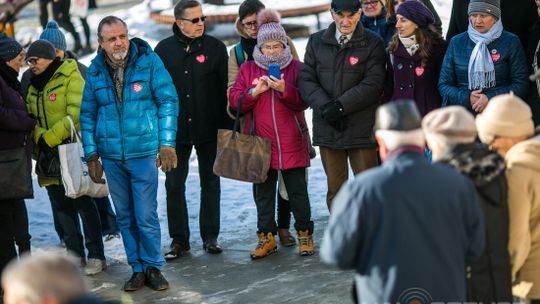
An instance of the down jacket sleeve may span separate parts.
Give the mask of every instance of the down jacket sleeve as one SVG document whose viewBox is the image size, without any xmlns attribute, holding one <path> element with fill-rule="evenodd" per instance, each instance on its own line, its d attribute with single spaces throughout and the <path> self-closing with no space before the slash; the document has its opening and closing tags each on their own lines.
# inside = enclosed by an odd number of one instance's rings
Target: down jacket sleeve
<svg viewBox="0 0 540 304">
<path fill-rule="evenodd" d="M 438 88 L 442 98 L 442 106 L 456 105 L 460 105 L 468 109 L 472 109 L 469 101 L 470 91 L 466 88 L 459 88 L 458 85 L 454 59 L 457 55 L 456 48 L 456 39 L 452 39 L 450 43 L 443 61 L 439 79 Z"/>
<path fill-rule="evenodd" d="M 300 90 L 303 98 L 311 108 L 316 109 L 329 102 L 332 100 L 320 84 L 317 74 L 316 61 L 316 50 L 314 49 L 313 34 L 309 39 L 306 48 L 303 67 L 302 65 L 300 76 L 300 80 L 298 84 Z"/>
<path fill-rule="evenodd" d="M 165 146 L 176 147 L 176 141 L 177 121 L 179 105 L 178 97 L 171 77 L 165 68 L 162 61 L 156 53 L 150 52 L 149 56 L 152 56 L 152 74 L 151 89 L 154 100 L 158 108 L 159 140 L 159 146 Z"/>
</svg>

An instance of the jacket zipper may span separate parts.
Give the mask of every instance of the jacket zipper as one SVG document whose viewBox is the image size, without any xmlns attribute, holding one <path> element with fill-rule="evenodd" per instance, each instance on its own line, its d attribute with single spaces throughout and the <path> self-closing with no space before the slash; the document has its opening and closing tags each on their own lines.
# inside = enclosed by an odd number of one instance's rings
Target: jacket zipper
<svg viewBox="0 0 540 304">
<path fill-rule="evenodd" d="M 281 171 L 282 167 L 282 161 L 281 148 L 279 136 L 275 114 L 275 100 L 274 95 L 275 91 L 273 88 L 271 94 L 272 98 L 271 97 L 272 112 L 272 116 L 277 144 L 278 152 L 278 167 Z"/>
<path fill-rule="evenodd" d="M 112 83 L 114 96 L 115 96 L 116 103 L 116 107 L 119 117 L 120 136 L 121 140 L 120 139 L 121 147 L 121 159 L 123 163 L 125 161 L 124 156 L 124 146 L 123 125 L 123 117 L 122 113 L 124 108 L 120 106 L 120 102 L 118 97 L 118 93 L 116 91 L 116 86 L 114 81 L 111 76 L 110 78 Z M 125 75 L 124 77 L 124 85 L 125 83 Z M 121 89 L 124 90 L 124 87 Z"/>
</svg>

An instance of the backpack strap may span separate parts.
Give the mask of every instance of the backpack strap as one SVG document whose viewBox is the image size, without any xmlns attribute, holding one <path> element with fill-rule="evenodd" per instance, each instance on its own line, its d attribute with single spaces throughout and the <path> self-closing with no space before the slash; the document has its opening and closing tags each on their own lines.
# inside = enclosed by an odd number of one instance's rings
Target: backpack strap
<svg viewBox="0 0 540 304">
<path fill-rule="evenodd" d="M 245 58 L 243 50 L 240 41 L 239 43 L 235 45 L 235 54 L 237 62 L 238 67 L 240 67 L 241 64 L 245 62 Z"/>
</svg>

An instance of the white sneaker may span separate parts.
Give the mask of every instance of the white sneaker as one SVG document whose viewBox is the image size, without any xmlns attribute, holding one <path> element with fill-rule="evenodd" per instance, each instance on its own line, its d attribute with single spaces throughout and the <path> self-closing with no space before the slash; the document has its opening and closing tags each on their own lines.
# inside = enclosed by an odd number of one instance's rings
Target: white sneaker
<svg viewBox="0 0 540 304">
<path fill-rule="evenodd" d="M 86 275 L 95 275 L 103 271 L 107 267 L 106 262 L 105 260 L 96 259 L 90 258 L 92 259 L 88 259 L 88 260 L 85 267 L 84 266 L 84 271 Z"/>
</svg>

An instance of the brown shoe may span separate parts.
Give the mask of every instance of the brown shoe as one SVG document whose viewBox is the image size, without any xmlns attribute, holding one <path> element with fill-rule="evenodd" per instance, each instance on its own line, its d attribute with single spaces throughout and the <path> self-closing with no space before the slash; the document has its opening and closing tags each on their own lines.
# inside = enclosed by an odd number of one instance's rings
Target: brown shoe
<svg viewBox="0 0 540 304">
<path fill-rule="evenodd" d="M 281 245 L 285 247 L 290 247 L 296 245 L 296 241 L 294 237 L 293 237 L 288 229 L 284 228 L 279 228 L 278 231 L 278 233 Z"/>
<path fill-rule="evenodd" d="M 257 234 L 259 239 L 258 244 L 255 250 L 250 253 L 252 259 L 260 259 L 272 254 L 277 253 L 277 247 L 274 236 L 273 236 L 272 232 L 268 232 L 266 235 L 264 232 L 260 232 L 258 233 Z"/>
<path fill-rule="evenodd" d="M 165 254 L 164 256 L 166 260 L 173 260 L 180 257 L 184 255 L 190 250 L 190 246 L 189 243 L 175 243 L 173 242 L 170 247 L 170 251 Z"/>
<path fill-rule="evenodd" d="M 314 254 L 314 246 L 313 241 L 312 234 L 310 234 L 308 230 L 304 230 L 306 231 L 298 231 L 299 250 L 299 254 L 302 256 L 309 256 Z"/>
</svg>

